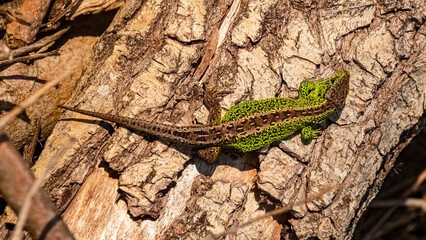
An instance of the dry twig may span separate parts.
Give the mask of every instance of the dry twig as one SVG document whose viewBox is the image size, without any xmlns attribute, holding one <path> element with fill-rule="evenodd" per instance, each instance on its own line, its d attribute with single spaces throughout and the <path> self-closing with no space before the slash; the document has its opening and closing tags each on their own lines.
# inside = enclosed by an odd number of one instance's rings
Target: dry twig
<svg viewBox="0 0 426 240">
<path fill-rule="evenodd" d="M 27 196 L 31 188 L 34 184 L 34 177 L 30 171 L 25 165 L 19 153 L 9 142 L 5 134 L 1 134 L 0 137 L 0 166 L 0 191 L 4 199 L 8 202 L 15 213 L 20 212 L 26 202 L 26 210 L 28 218 L 26 222 L 26 228 L 33 239 L 73 239 L 72 235 L 57 213 L 55 206 L 51 201 L 44 191 L 39 188 L 35 185 L 32 191 L 32 204 L 28 204 L 30 200 L 24 200 Z"/>
<path fill-rule="evenodd" d="M 35 123 L 36 127 L 36 131 L 33 136 L 32 139 L 32 141 L 24 147 L 24 151 L 23 156 L 24 162 L 28 163 L 28 166 L 31 167 L 33 166 L 33 161 L 32 161 L 34 154 L 39 135 L 41 128 L 41 123 L 40 119 L 37 119 Z"/>
<path fill-rule="evenodd" d="M 367 240 L 374 239 L 372 238 L 378 235 L 376 234 L 382 226 L 392 214 L 396 211 L 397 207 L 393 207 L 389 209 L 388 210 L 388 211 L 383 214 L 381 218 L 377 222 L 364 237 L 363 240 Z M 424 181 L 425 181 L 426 177 L 426 169 L 421 172 L 417 178 L 416 182 L 414 183 L 412 187 L 402 194 L 402 198 L 404 198 L 408 197 L 411 193 L 415 192 Z"/>
<path fill-rule="evenodd" d="M 58 39 L 63 35 L 69 30 L 69 27 L 62 29 L 57 32 L 54 34 L 43 38 L 34 43 L 17 49 L 11 50 L 9 55 L 4 54 L 0 55 L 0 60 L 10 59 L 14 57 L 23 55 L 37 50 Z"/>
<path fill-rule="evenodd" d="M 22 232 L 29 213 L 33 197 L 39 191 L 41 191 L 40 187 L 42 183 L 48 174 L 50 170 L 54 167 L 58 160 L 72 145 L 75 140 L 73 139 L 67 141 L 61 149 L 54 155 L 45 168 L 42 174 L 39 176 L 31 187 L 26 196 L 19 212 L 18 216 L 18 220 L 11 238 L 11 240 L 18 240 L 22 238 Z M 67 237 L 72 239 L 72 235 Z M 63 227 L 66 227 L 65 223 Z M 62 230 L 65 231 L 65 229 Z"/>
<path fill-rule="evenodd" d="M 16 106 L 8 113 L 1 118 L 0 119 L 0 131 L 5 127 L 7 123 L 14 119 L 17 116 L 27 107 L 34 103 L 37 99 L 43 95 L 51 88 L 55 86 L 61 81 L 66 78 L 70 74 L 68 70 L 54 80 L 50 81 L 44 85 L 38 90 L 18 105 Z"/>
<path fill-rule="evenodd" d="M 297 202 L 289 206 L 280 208 L 267 213 L 263 215 L 257 217 L 247 222 L 243 223 L 239 225 L 236 225 L 221 233 L 211 236 L 211 238 L 216 239 L 220 238 L 229 234 L 235 234 L 240 229 L 253 223 L 269 217 L 278 215 L 283 214 L 288 212 L 293 208 L 300 205 L 305 204 L 321 196 L 326 193 L 337 189 L 341 189 L 342 188 L 344 184 L 340 184 L 320 191 L 316 194 L 312 195 L 310 198 Z"/>
<path fill-rule="evenodd" d="M 46 57 L 59 55 L 59 52 L 56 50 L 53 51 L 44 53 L 37 53 L 29 55 L 6 60 L 0 61 L 0 66 L 8 65 L 13 64 L 19 62 L 29 61 L 34 60 L 41 59 Z"/>
</svg>

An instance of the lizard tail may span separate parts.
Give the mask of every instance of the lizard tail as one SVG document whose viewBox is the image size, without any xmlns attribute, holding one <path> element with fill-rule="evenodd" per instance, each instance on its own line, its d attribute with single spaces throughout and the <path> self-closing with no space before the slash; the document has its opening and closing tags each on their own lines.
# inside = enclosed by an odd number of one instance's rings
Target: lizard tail
<svg viewBox="0 0 426 240">
<path fill-rule="evenodd" d="M 120 116 L 116 115 L 96 112 L 69 107 L 61 105 L 58 105 L 58 107 L 75 112 L 90 116 L 99 118 L 108 121 L 116 123 L 124 127 L 134 130 L 146 133 L 147 134 L 166 140 L 181 142 L 181 143 L 189 145 L 199 144 L 192 141 L 188 138 L 186 133 L 170 125 L 159 123 L 154 123 L 141 119 L 125 117 Z"/>
</svg>

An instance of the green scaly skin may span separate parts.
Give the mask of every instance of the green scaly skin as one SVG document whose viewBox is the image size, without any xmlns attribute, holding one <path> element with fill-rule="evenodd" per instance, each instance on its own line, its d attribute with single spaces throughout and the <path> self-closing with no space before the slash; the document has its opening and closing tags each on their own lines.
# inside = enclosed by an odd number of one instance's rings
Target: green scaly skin
<svg viewBox="0 0 426 240">
<path fill-rule="evenodd" d="M 276 110 L 297 109 L 307 109 L 324 104 L 326 100 L 325 98 L 326 94 L 331 87 L 346 77 L 349 78 L 349 73 L 342 69 L 330 78 L 313 81 L 306 80 L 301 83 L 299 89 L 299 95 L 297 99 L 287 98 L 275 98 L 249 101 L 238 104 L 230 108 L 220 122 L 221 124 L 240 119 L 260 113 L 265 113 Z M 303 139 L 308 140 L 316 139 L 321 132 L 317 125 L 325 120 L 334 112 L 343 106 L 344 102 L 319 114 L 308 117 L 300 117 L 290 121 L 286 121 L 277 125 L 244 137 L 239 137 L 223 143 L 222 147 L 234 148 L 244 152 L 254 151 L 272 143 L 286 138 L 296 133 L 301 129 L 301 135 Z M 348 89 L 348 85 L 343 86 Z M 217 153 L 220 150 L 216 149 Z"/>
</svg>

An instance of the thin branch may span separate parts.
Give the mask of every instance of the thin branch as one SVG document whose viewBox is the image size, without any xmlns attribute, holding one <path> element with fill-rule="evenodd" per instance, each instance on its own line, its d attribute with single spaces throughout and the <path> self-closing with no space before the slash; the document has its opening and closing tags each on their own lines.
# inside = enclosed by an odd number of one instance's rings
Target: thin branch
<svg viewBox="0 0 426 240">
<path fill-rule="evenodd" d="M 240 229 L 253 223 L 272 216 L 278 215 L 289 212 L 290 210 L 296 206 L 298 206 L 304 204 L 313 200 L 323 195 L 328 192 L 338 189 L 341 189 L 344 184 L 340 184 L 338 185 L 324 189 L 315 194 L 309 198 L 295 203 L 289 206 L 277 209 L 255 218 L 239 225 L 236 225 L 221 233 L 210 236 L 213 239 L 217 239 L 221 237 L 225 236 L 229 234 L 235 234 Z"/>
<path fill-rule="evenodd" d="M 47 36 L 31 44 L 17 49 L 11 50 L 9 55 L 4 54 L 0 55 L 0 60 L 10 59 L 10 57 L 20 56 L 37 50 L 58 39 L 62 36 L 68 31 L 70 27 L 69 27 L 62 29 L 57 32 L 53 35 Z"/>
<path fill-rule="evenodd" d="M 52 28 L 58 21 L 66 15 L 67 15 L 72 12 L 73 9 L 76 10 L 75 8 L 76 6 L 81 4 L 82 0 L 73 0 L 75 1 L 71 1 L 71 2 L 62 12 L 52 19 L 47 23 L 41 25 L 43 26 L 40 27 L 45 27 L 48 29 Z M 45 31 L 46 29 L 42 30 Z"/>
<path fill-rule="evenodd" d="M 24 147 L 24 149 L 23 158 L 24 162 L 28 163 L 28 166 L 31 167 L 33 166 L 33 158 L 37 142 L 38 142 L 38 140 L 41 128 L 41 120 L 39 119 L 37 119 L 35 123 L 36 130 L 32 138 L 32 141 Z"/>
<path fill-rule="evenodd" d="M 0 131 L 6 126 L 8 122 L 9 122 L 18 116 L 24 109 L 32 104 L 37 101 L 37 99 L 43 95 L 51 88 L 57 85 L 61 81 L 67 77 L 69 76 L 70 72 L 68 71 L 66 72 L 65 72 L 54 80 L 50 81 L 44 85 L 38 90 L 18 105 L 15 107 L 8 113 L 1 118 L 0 119 Z"/>
<path fill-rule="evenodd" d="M 409 207 L 420 208 L 423 210 L 421 211 L 426 211 L 426 200 L 422 199 L 412 198 L 409 198 L 405 199 L 398 199 L 380 200 L 372 202 L 369 207 L 374 208 L 380 208 L 399 207 Z"/>
<path fill-rule="evenodd" d="M 393 207 L 389 209 L 388 209 L 376 223 L 370 230 L 363 238 L 363 240 L 368 240 L 372 239 L 375 234 L 382 226 L 386 221 L 397 209 L 397 207 Z M 403 193 L 401 197 L 404 198 L 408 197 L 412 192 L 417 191 L 418 187 L 425 181 L 426 177 L 426 169 L 419 174 L 419 175 L 414 185 L 409 189 L 405 192 Z"/>
<path fill-rule="evenodd" d="M 19 12 L 15 10 L 11 9 L 0 9 L 0 18 L 5 18 L 6 20 L 6 24 L 10 23 L 12 21 L 16 21 L 21 24 L 23 25 L 30 26 L 31 24 L 22 19 L 22 14 Z"/>
<path fill-rule="evenodd" d="M 34 177 L 30 170 L 25 165 L 19 153 L 8 140 L 6 134 L 0 134 L 0 191 L 3 197 L 11 207 L 15 213 L 20 212 L 25 202 L 26 195 L 34 184 Z M 43 190 L 37 187 L 36 190 L 31 190 L 33 194 L 32 204 L 29 204 L 27 212 L 28 219 L 26 222 L 26 228 L 34 240 L 35 239 L 74 239 L 70 231 L 57 213 L 55 206 Z"/>
<path fill-rule="evenodd" d="M 374 234 L 373 238 L 376 239 L 382 239 L 382 236 L 389 233 L 393 231 L 397 228 L 400 228 L 404 226 L 408 226 L 411 222 L 412 224 L 414 220 L 420 216 L 417 214 L 408 214 L 400 217 L 401 218 L 394 219 L 391 221 L 390 221 L 384 225 L 376 232 Z"/>
<path fill-rule="evenodd" d="M 16 224 L 12 235 L 11 240 L 18 240 L 22 239 L 22 234 L 24 226 L 28 217 L 33 197 L 39 190 L 40 192 L 40 187 L 42 183 L 50 171 L 55 165 L 60 157 L 70 148 L 75 140 L 69 139 L 62 147 L 50 160 L 43 172 L 36 180 L 30 189 L 25 197 L 24 201 L 18 215 L 18 220 Z M 71 237 L 73 236 L 68 236 Z"/>
<path fill-rule="evenodd" d="M 46 57 L 59 55 L 59 52 L 56 50 L 53 51 L 44 53 L 36 53 L 29 55 L 15 58 L 6 60 L 0 61 L 0 66 L 8 65 L 13 64 L 18 62 L 22 62 L 27 61 L 41 59 Z"/>
</svg>

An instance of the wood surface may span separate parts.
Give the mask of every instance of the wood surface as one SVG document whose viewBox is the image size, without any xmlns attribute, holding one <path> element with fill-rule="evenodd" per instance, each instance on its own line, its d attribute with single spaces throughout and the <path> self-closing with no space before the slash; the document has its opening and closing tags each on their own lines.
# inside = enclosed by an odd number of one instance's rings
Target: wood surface
<svg viewBox="0 0 426 240">
<path fill-rule="evenodd" d="M 60 158 L 44 183 L 44 188 L 61 212 L 65 222 L 77 239 L 195 239 L 206 238 L 278 208 L 310 199 L 307 203 L 291 207 L 291 214 L 267 218 L 240 229 L 225 239 L 351 239 L 359 218 L 376 195 L 400 152 L 418 132 L 425 123 L 426 75 L 426 30 L 421 9 L 426 7 L 424 1 L 224 1 L 148 1 L 128 0 L 118 11 L 105 31 L 95 41 L 87 40 L 93 36 L 81 36 L 83 52 L 72 49 L 61 54 L 84 54 L 79 59 L 51 57 L 68 67 L 75 66 L 80 75 L 68 89 L 71 98 L 59 97 L 48 106 L 63 104 L 84 109 L 183 125 L 206 122 L 208 113 L 201 101 L 193 96 L 193 88 L 205 82 L 226 93 L 221 101 L 223 113 L 237 102 L 275 97 L 296 97 L 299 84 L 303 79 L 327 77 L 343 67 L 351 73 L 350 91 L 344 109 L 321 127 L 325 130 L 317 140 L 306 143 L 298 135 L 255 152 L 243 154 L 233 150 L 224 150 L 215 163 L 209 164 L 196 157 L 189 148 L 160 140 L 76 113 L 64 112 L 59 122 L 48 130 L 50 134 L 33 168 L 36 176 L 40 174 L 58 150 L 72 138 L 73 144 Z M 1 71 L 1 76 L 13 75 L 13 65 Z M 62 48 L 76 40 L 70 37 Z M 331 191 L 323 191 L 333 186 L 341 186 Z M 20 69 L 30 70 L 35 64 Z M 3 233 L 9 229 L 0 228 Z"/>
</svg>

